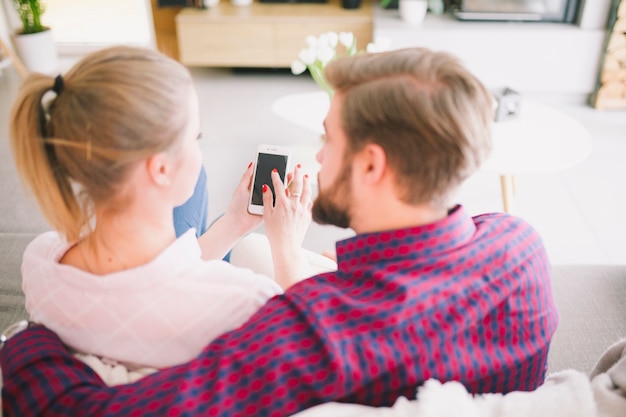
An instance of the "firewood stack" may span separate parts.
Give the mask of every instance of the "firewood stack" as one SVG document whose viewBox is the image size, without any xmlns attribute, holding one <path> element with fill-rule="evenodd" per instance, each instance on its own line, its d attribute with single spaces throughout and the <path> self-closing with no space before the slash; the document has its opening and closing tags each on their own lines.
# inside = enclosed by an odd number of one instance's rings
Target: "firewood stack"
<svg viewBox="0 0 626 417">
<path fill-rule="evenodd" d="M 598 109 L 626 109 L 626 0 L 614 0 L 609 21 L 609 31 L 604 59 L 600 71 L 597 89 L 592 98 L 592 106 Z"/>
</svg>

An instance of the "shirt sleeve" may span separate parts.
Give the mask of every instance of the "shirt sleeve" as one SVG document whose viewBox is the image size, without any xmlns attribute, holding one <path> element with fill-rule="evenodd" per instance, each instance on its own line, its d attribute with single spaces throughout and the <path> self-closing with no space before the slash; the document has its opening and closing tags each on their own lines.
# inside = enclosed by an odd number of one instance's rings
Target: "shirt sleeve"
<svg viewBox="0 0 626 417">
<path fill-rule="evenodd" d="M 50 416 L 86 415 L 93 416 L 199 416 L 285 416 L 319 403 L 326 398 L 340 398 L 344 396 L 339 357 L 337 350 L 326 346 L 324 331 L 306 321 L 299 310 L 287 297 L 276 297 L 264 308 L 265 314 L 256 313 L 246 325 L 217 339 L 192 361 L 148 376 L 133 384 L 108 388 L 93 371 L 70 355 L 55 334 L 40 326 L 28 329 L 11 339 L 0 353 L 4 383 L 3 402 L 7 416 L 37 415 Z"/>
</svg>

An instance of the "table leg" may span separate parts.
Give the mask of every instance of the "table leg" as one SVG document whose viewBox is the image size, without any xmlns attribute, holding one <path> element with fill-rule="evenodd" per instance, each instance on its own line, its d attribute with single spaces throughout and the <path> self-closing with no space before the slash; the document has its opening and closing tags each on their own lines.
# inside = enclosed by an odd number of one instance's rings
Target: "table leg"
<svg viewBox="0 0 626 417">
<path fill-rule="evenodd" d="M 503 204 L 504 212 L 511 213 L 513 208 L 513 198 L 515 191 L 515 181 L 513 175 L 501 175 L 500 177 L 502 198 Z"/>
</svg>

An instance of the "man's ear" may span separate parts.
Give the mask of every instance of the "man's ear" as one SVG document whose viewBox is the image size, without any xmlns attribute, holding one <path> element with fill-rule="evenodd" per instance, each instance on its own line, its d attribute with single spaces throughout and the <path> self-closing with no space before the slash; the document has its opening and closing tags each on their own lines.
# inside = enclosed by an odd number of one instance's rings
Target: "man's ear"
<svg viewBox="0 0 626 417">
<path fill-rule="evenodd" d="M 157 185 L 162 186 L 168 186 L 170 183 L 170 175 L 171 171 L 170 162 L 166 154 L 161 152 L 151 156 L 147 158 L 145 163 L 147 172 L 149 177 L 151 181 Z"/>
<path fill-rule="evenodd" d="M 375 184 L 381 180 L 387 172 L 387 160 L 385 150 L 379 145 L 370 143 L 364 146 L 355 159 L 359 171 L 358 175 L 361 176 L 361 181 L 364 183 Z"/>
</svg>

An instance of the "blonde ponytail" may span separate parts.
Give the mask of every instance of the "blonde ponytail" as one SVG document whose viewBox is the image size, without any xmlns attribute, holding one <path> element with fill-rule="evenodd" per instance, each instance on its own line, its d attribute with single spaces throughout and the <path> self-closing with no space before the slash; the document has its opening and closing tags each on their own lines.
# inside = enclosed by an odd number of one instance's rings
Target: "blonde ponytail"
<svg viewBox="0 0 626 417">
<path fill-rule="evenodd" d="M 46 143 L 45 132 L 47 121 L 47 117 L 43 101 L 44 97 L 52 88 L 54 82 L 52 78 L 41 74 L 34 73 L 28 76 L 22 86 L 12 110 L 11 119 L 10 137 L 14 159 L 23 185 L 32 191 L 44 216 L 51 225 L 69 239 L 74 240 L 78 238 L 87 221 L 73 191 L 72 186 L 63 171 L 63 167 L 57 163 L 53 147 Z"/>
<path fill-rule="evenodd" d="M 119 46 L 97 51 L 83 58 L 62 78 L 55 79 L 41 74 L 32 74 L 24 81 L 12 111 L 10 133 L 15 162 L 23 184 L 32 191 L 44 216 L 55 229 L 69 241 L 74 241 L 85 235 L 93 224 L 93 213 L 96 206 L 113 210 L 127 203 L 130 197 L 122 192 L 128 172 L 141 160 L 153 154 L 175 148 L 180 142 L 190 117 L 186 111 L 193 85 L 189 71 L 179 63 L 153 49 Z"/>
</svg>

